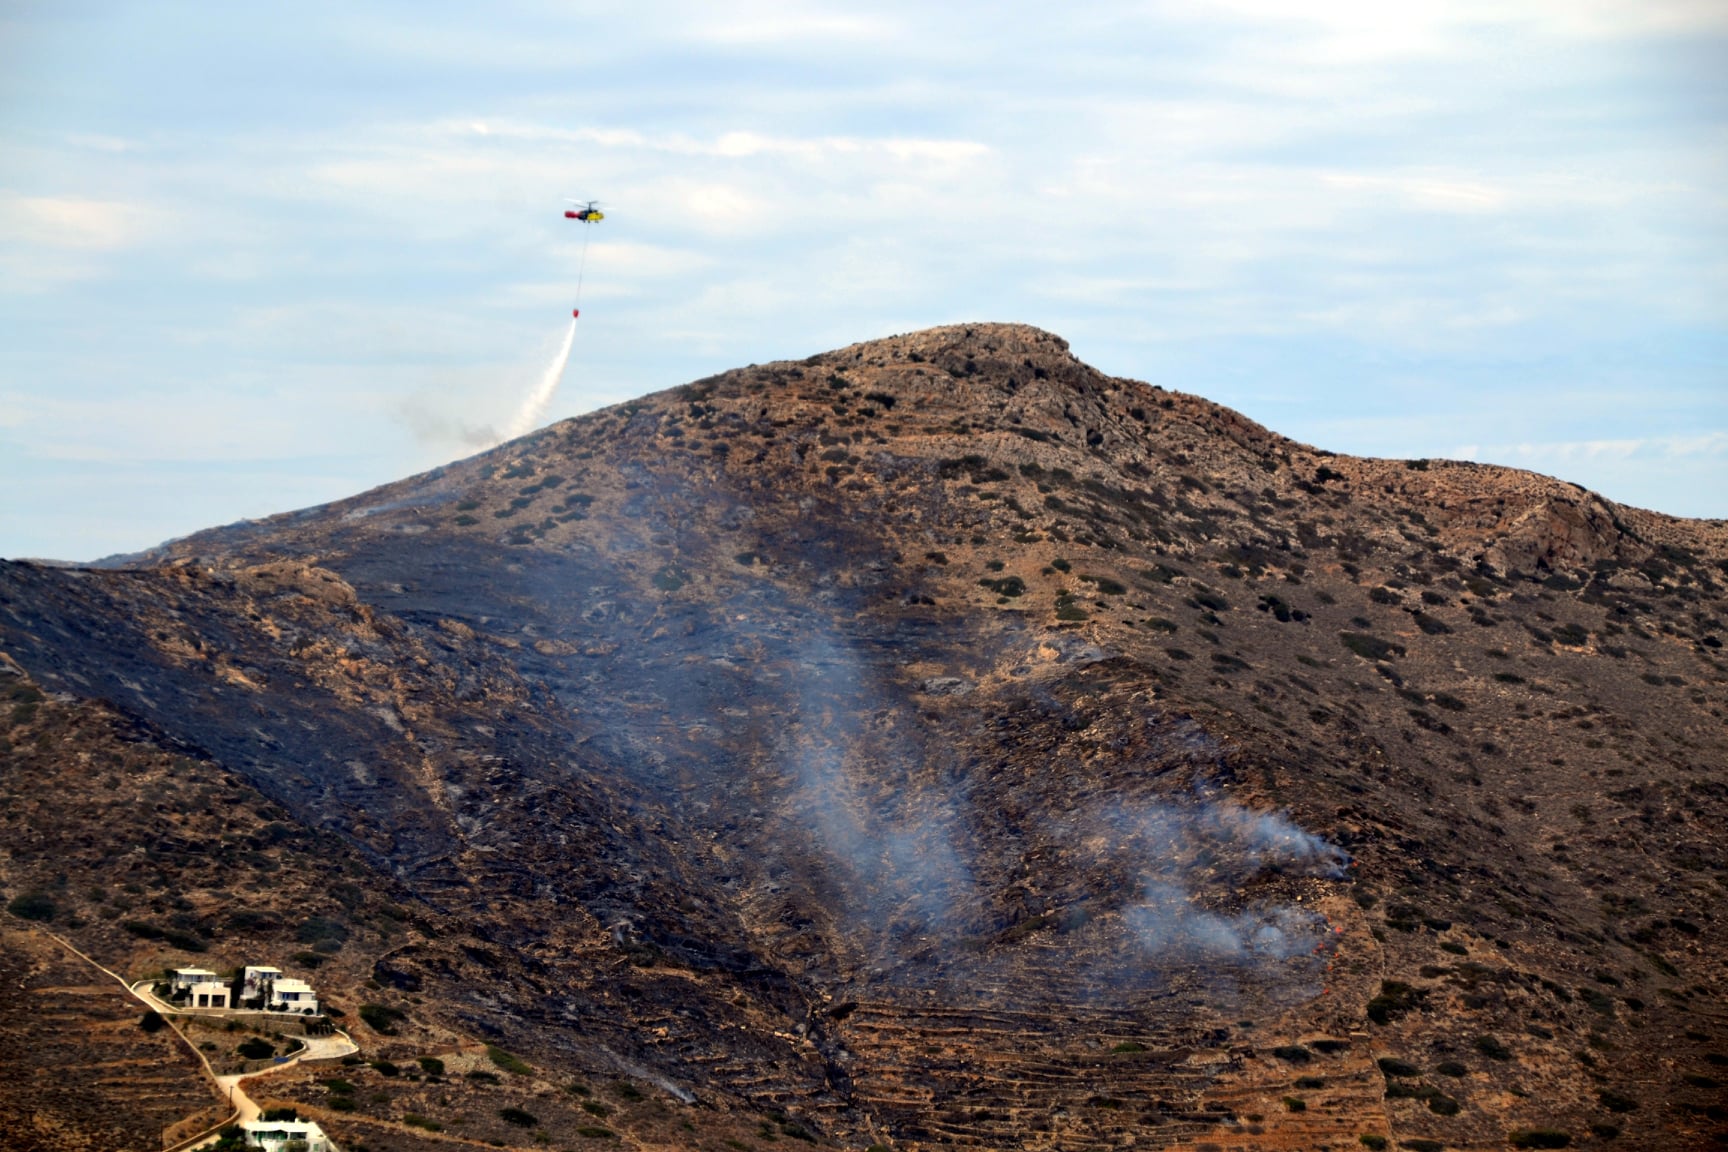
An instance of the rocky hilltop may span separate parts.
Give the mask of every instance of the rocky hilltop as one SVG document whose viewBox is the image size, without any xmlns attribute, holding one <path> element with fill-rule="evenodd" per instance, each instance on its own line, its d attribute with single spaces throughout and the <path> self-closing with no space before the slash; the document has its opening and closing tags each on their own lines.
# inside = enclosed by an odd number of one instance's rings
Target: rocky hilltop
<svg viewBox="0 0 1728 1152">
<path fill-rule="evenodd" d="M 474 458 L 330 505 L 214 530 L 93 569 L 0 564 L 0 684 L 11 692 L 0 883 L 34 915 L 117 969 L 301 954 L 351 1016 L 371 1059 L 508 1051 L 509 1076 L 369 1077 L 358 1098 L 310 1072 L 279 1077 L 278 1089 L 346 1142 L 383 1150 L 484 1143 L 743 1149 L 788 1139 L 844 1148 L 1702 1148 L 1728 1137 L 1726 968 L 1728 526 L 1632 510 L 1550 477 L 1455 461 L 1350 459 L 1288 440 L 1204 399 L 1094 372 L 1053 335 L 1018 325 L 941 328 L 720 375 L 558 425 Z"/>
</svg>

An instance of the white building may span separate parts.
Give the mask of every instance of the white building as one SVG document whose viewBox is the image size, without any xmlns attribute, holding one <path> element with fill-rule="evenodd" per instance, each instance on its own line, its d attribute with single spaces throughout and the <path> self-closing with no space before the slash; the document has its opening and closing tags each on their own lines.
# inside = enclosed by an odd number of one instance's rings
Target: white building
<svg viewBox="0 0 1728 1152">
<path fill-rule="evenodd" d="M 183 1001 L 187 1007 L 202 1008 L 227 1008 L 231 1006 L 231 990 L 227 981 L 215 972 L 199 968 L 182 968 L 170 970 L 170 1000 Z"/>
<path fill-rule="evenodd" d="M 241 1007 L 262 1008 L 269 1000 L 271 987 L 281 976 L 281 970 L 275 967 L 265 966 L 246 966 L 243 970 L 240 997 Z"/>
<path fill-rule="evenodd" d="M 314 1121 L 269 1121 L 259 1120 L 243 1123 L 241 1127 L 246 1145 L 270 1152 L 285 1152 L 290 1142 L 302 1142 L 306 1152 L 338 1152 L 337 1147 Z"/>
<path fill-rule="evenodd" d="M 272 982 L 267 1007 L 271 1010 L 316 1015 L 320 1007 L 313 987 L 300 979 L 279 977 Z"/>
</svg>

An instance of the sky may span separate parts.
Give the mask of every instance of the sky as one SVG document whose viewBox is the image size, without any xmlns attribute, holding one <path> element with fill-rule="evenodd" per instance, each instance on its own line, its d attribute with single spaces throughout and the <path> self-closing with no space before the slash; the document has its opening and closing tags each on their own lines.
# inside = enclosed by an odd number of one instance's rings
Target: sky
<svg viewBox="0 0 1728 1152">
<path fill-rule="evenodd" d="M 517 415 L 567 330 L 584 238 L 562 198 L 599 198 L 609 215 L 589 233 L 576 344 L 546 419 L 560 419 L 719 371 L 944 323 L 1015 320 L 1057 332 L 1098 369 L 1205 396 L 1296 439 L 1352 455 L 1478 459 L 1558 475 L 1621 502 L 1684 516 L 1728 517 L 1728 5 L 1716 0 L 1218 0 L 1182 3 L 775 2 L 234 3 L 0 0 L 0 557 L 95 559 L 223 523 L 333 500 L 474 452 Z"/>
</svg>

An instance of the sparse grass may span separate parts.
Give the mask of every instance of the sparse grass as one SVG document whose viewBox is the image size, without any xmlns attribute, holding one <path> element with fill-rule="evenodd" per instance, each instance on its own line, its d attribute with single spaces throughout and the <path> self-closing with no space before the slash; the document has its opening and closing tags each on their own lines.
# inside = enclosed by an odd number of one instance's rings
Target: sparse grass
<svg viewBox="0 0 1728 1152">
<path fill-rule="evenodd" d="M 486 1050 L 488 1057 L 494 1065 L 511 1074 L 520 1076 L 532 1074 L 533 1069 L 529 1064 L 505 1050 L 496 1046 L 488 1046 Z"/>
</svg>

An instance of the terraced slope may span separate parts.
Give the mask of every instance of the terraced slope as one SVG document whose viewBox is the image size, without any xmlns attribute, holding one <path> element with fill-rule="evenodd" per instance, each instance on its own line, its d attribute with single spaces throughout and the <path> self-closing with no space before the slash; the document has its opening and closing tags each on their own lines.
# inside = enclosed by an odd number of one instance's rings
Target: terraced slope
<svg viewBox="0 0 1728 1152">
<path fill-rule="evenodd" d="M 399 939 L 337 912 L 376 986 L 359 993 L 408 1013 L 421 1043 L 500 1042 L 557 1075 L 623 1077 L 673 1100 L 841 1145 L 1348 1147 L 1362 1134 L 1488 1148 L 1535 1127 L 1623 1147 L 1705 1146 L 1728 1121 L 1713 1094 L 1723 1053 L 1724 727 L 1728 527 L 1629 509 L 1550 478 L 1458 462 L 1348 459 L 1287 440 L 1203 399 L 1097 374 L 1036 329 L 985 325 L 934 330 L 723 375 L 558 425 L 489 453 L 337 504 L 204 533 L 103 570 L 0 567 L 0 646 L 45 689 L 140 718 L 264 796 L 284 823 L 340 840 L 349 882 L 401 909 Z"/>
</svg>

